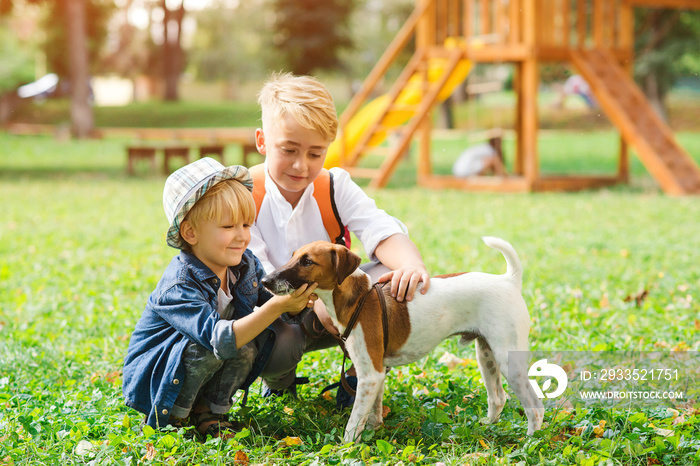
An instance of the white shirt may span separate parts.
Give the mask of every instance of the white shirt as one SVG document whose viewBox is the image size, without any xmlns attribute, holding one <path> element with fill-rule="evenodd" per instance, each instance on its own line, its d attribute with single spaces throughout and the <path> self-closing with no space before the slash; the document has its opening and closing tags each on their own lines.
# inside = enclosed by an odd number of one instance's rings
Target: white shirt
<svg viewBox="0 0 700 466">
<path fill-rule="evenodd" d="M 306 244 L 318 240 L 331 240 L 323 225 L 320 209 L 313 195 L 314 185 L 310 185 L 306 188 L 295 208 L 286 201 L 269 175 L 265 164 L 265 194 L 257 219 L 251 230 L 251 240 L 249 248 L 259 259 L 267 273 L 287 263 L 295 250 Z M 376 260 L 375 249 L 381 241 L 397 233 L 409 234 L 404 224 L 377 207 L 375 201 L 366 195 L 360 187 L 352 181 L 348 172 L 340 168 L 332 168 L 335 203 L 342 222 L 347 228 L 357 236 L 371 260 Z"/>
</svg>

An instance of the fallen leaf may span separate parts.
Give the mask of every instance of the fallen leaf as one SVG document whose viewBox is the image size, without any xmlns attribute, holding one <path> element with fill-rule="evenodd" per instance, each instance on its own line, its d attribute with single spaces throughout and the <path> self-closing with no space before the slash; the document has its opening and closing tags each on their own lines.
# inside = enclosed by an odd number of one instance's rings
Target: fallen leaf
<svg viewBox="0 0 700 466">
<path fill-rule="evenodd" d="M 444 364 L 448 367 L 448 369 L 452 370 L 459 365 L 465 365 L 466 363 L 465 359 L 460 358 L 455 355 L 448 352 L 445 352 L 438 361 L 439 363 Z"/>
<path fill-rule="evenodd" d="M 654 427 L 654 430 L 657 435 L 664 437 L 668 437 L 673 435 L 674 431 L 669 429 L 665 429 L 659 428 Z"/>
<path fill-rule="evenodd" d="M 326 391 L 322 393 L 322 398 L 327 401 L 333 401 L 333 397 L 330 392 L 331 391 Z"/>
<path fill-rule="evenodd" d="M 445 407 L 449 406 L 449 404 L 445 402 L 441 401 L 438 401 L 436 405 L 442 408 L 446 408 Z"/>
<path fill-rule="evenodd" d="M 690 346 L 684 341 L 682 341 L 670 349 L 673 351 L 686 351 L 690 350 Z"/>
<path fill-rule="evenodd" d="M 655 458 L 649 457 L 647 459 L 647 464 L 648 466 L 661 464 L 659 460 Z"/>
<path fill-rule="evenodd" d="M 248 466 L 249 464 L 249 460 L 247 455 L 244 451 L 240 450 L 235 453 L 234 458 L 234 463 L 235 465 Z"/>
<path fill-rule="evenodd" d="M 156 455 L 156 451 L 153 444 L 151 443 L 147 443 L 146 448 L 147 446 L 145 455 L 141 458 L 141 461 L 150 461 L 154 459 Z"/>
<path fill-rule="evenodd" d="M 485 443 L 486 442 L 482 439 L 479 439 L 479 442 L 481 446 L 485 449 L 489 449 L 489 445 Z"/>
<path fill-rule="evenodd" d="M 94 453 L 95 447 L 90 441 L 86 440 L 80 440 L 77 445 L 75 449 L 75 454 L 78 456 L 84 456 L 89 455 Z"/>
<path fill-rule="evenodd" d="M 694 321 L 694 325 L 695 329 L 700 331 L 700 320 L 696 319 Z"/>
<path fill-rule="evenodd" d="M 421 394 L 428 395 L 429 395 L 430 392 L 424 387 L 414 387 L 412 395 L 415 397 Z"/>
<path fill-rule="evenodd" d="M 581 427 L 576 427 L 574 433 L 575 436 L 581 436 L 582 434 L 585 430 L 585 426 L 579 426 Z"/>
<path fill-rule="evenodd" d="M 114 384 L 115 382 L 119 382 L 119 380 L 121 376 L 121 371 L 117 370 L 117 371 L 110 372 L 105 375 L 105 380 L 110 383 Z"/>
<path fill-rule="evenodd" d="M 283 409 L 284 413 L 291 416 L 292 415 L 294 414 L 294 410 L 291 408 L 285 406 Z"/>
<path fill-rule="evenodd" d="M 680 416 L 674 418 L 672 422 L 672 425 L 676 426 L 677 425 L 682 424 L 686 422 L 684 415 L 685 414 L 681 414 Z"/>
<path fill-rule="evenodd" d="M 595 436 L 599 438 L 602 437 L 605 431 L 606 421 L 604 420 L 600 420 L 598 426 L 594 427 L 593 431 Z"/>
<path fill-rule="evenodd" d="M 289 436 L 282 439 L 282 442 L 286 444 L 287 446 L 300 445 L 303 443 L 300 437 L 289 437 Z"/>
<path fill-rule="evenodd" d="M 609 300 L 607 294 L 604 294 L 599 303 L 599 307 L 602 308 L 608 308 L 610 305 Z"/>
<path fill-rule="evenodd" d="M 639 292 L 635 295 L 631 295 L 631 294 L 624 298 L 624 302 L 630 302 L 634 300 L 635 302 L 636 307 L 640 308 L 642 304 L 650 292 L 646 289 L 645 289 L 640 292 Z"/>
<path fill-rule="evenodd" d="M 390 408 L 386 406 L 382 406 L 382 417 L 385 418 L 386 418 L 391 411 L 391 409 Z"/>
</svg>

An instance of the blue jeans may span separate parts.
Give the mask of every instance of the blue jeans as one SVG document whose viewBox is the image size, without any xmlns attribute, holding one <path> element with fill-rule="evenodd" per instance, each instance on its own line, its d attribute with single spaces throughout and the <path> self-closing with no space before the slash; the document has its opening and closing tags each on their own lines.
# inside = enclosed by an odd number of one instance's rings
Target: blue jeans
<svg viewBox="0 0 700 466">
<path fill-rule="evenodd" d="M 232 396 L 243 384 L 250 373 L 258 353 L 258 348 L 253 340 L 239 349 L 234 358 L 224 360 L 216 358 L 213 352 L 194 342 L 190 342 L 183 352 L 182 361 L 185 367 L 185 377 L 179 394 L 171 411 L 172 416 L 180 418 L 188 417 L 193 406 L 200 401 L 206 404 L 214 414 L 225 414 L 232 408 Z"/>
</svg>

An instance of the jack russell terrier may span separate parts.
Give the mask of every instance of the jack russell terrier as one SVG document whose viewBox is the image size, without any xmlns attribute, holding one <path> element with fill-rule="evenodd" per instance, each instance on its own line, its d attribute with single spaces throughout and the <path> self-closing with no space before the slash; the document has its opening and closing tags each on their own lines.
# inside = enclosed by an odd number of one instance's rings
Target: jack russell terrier
<svg viewBox="0 0 700 466">
<path fill-rule="evenodd" d="M 400 302 L 390 297 L 389 290 L 373 286 L 368 275 L 359 269 L 360 257 L 344 247 L 321 241 L 311 243 L 297 250 L 290 261 L 265 277 L 261 283 L 274 294 L 287 294 L 304 284 L 318 283 L 316 293 L 325 305 L 334 325 L 346 335 L 345 346 L 356 369 L 358 382 L 356 399 L 343 437 L 346 442 L 357 441 L 365 426 L 376 428 L 382 424 L 382 402 L 386 368 L 411 363 L 425 356 L 447 337 L 459 335 L 463 344 L 475 339 L 477 361 L 487 390 L 489 422 L 496 423 L 507 398 L 500 379 L 502 373 L 522 405 L 528 419 L 528 436 L 541 429 L 545 408 L 529 382 L 526 364 L 508 368 L 508 351 L 528 351 L 529 314 L 521 293 L 522 270 L 517 253 L 506 240 L 485 236 L 484 242 L 504 255 L 507 265 L 506 274 L 498 275 L 474 272 L 432 277 L 429 291 L 425 294 L 416 293 L 410 302 Z M 382 300 L 387 304 L 382 311 Z"/>
</svg>

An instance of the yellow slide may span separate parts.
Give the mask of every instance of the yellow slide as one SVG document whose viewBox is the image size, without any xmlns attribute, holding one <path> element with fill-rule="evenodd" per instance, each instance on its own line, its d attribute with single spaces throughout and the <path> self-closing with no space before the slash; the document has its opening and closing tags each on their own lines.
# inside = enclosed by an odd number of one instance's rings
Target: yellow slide
<svg viewBox="0 0 700 466">
<path fill-rule="evenodd" d="M 375 120 L 377 114 L 382 114 L 390 103 L 388 94 L 385 94 L 374 99 L 365 105 L 348 123 L 344 130 L 346 146 L 346 153 L 350 152 L 366 130 Z M 446 100 L 458 85 L 464 81 L 472 68 L 472 62 L 466 59 L 459 62 L 457 66 L 450 76 L 438 97 L 439 102 Z M 416 106 L 420 103 L 423 93 L 421 89 L 422 75 L 415 74 L 397 97 L 396 103 L 400 105 Z M 390 110 L 381 122 L 381 126 L 387 128 L 396 128 L 406 123 L 414 114 L 413 110 Z M 339 137 L 331 145 L 328 150 L 324 166 L 328 168 L 339 166 L 341 161 L 341 141 Z M 441 58 L 431 58 L 428 67 L 428 79 L 431 83 L 439 80 L 447 63 L 447 59 Z M 380 145 L 386 137 L 386 130 L 375 134 L 368 143 L 370 147 Z M 456 39 L 448 38 L 445 42 L 446 49 L 457 47 Z"/>
</svg>

